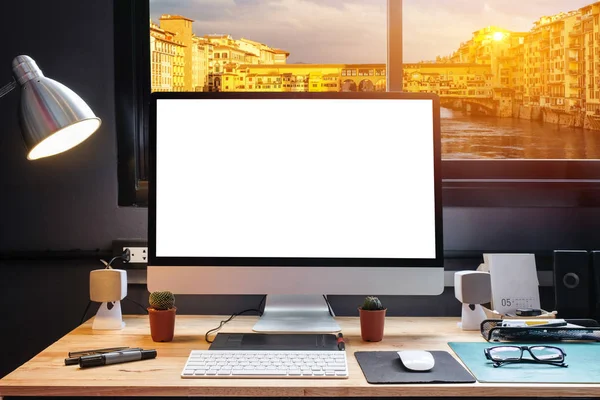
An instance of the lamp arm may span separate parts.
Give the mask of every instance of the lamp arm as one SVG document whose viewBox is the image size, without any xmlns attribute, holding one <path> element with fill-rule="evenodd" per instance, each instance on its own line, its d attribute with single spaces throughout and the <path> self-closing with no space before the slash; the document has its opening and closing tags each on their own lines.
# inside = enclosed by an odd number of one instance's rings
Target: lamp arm
<svg viewBox="0 0 600 400">
<path fill-rule="evenodd" d="M 17 82 L 13 79 L 14 80 L 1 88 L 0 89 L 0 99 L 11 91 L 17 86 Z"/>
</svg>

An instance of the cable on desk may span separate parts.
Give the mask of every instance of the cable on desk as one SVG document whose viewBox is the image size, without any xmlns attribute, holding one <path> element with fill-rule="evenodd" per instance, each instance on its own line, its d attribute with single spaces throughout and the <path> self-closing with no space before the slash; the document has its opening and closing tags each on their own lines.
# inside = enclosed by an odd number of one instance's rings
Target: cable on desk
<svg viewBox="0 0 600 400">
<path fill-rule="evenodd" d="M 134 303 L 144 310 L 145 313 L 148 314 L 148 312 L 147 308 L 143 306 L 143 305 L 136 301 L 128 297 L 125 297 L 124 299 Z"/>
<path fill-rule="evenodd" d="M 257 309 L 247 309 L 237 313 L 232 314 L 228 319 L 224 320 L 221 321 L 219 326 L 210 330 L 205 333 L 205 341 L 208 343 L 213 343 L 213 340 L 209 340 L 209 335 L 213 332 L 215 332 L 219 330 L 227 323 L 237 316 L 250 312 L 254 312 L 258 313 L 259 317 L 263 315 L 263 313 L 260 309 L 266 298 L 266 294 L 261 300 Z"/>
<path fill-rule="evenodd" d="M 258 306 L 257 309 L 259 310 L 262 310 L 262 307 L 265 301 L 267 296 L 265 294 L 261 300 L 261 301 Z M 262 311 L 261 311 L 261 315 L 262 315 Z"/>
<path fill-rule="evenodd" d="M 80 325 L 83 324 L 86 315 L 89 309 L 92 302 L 93 301 L 89 300 L 84 312 L 81 318 Z"/>
<path fill-rule="evenodd" d="M 323 297 L 328 307 L 329 313 L 331 317 L 334 317 L 334 314 L 332 308 L 328 299 L 326 295 L 323 295 Z"/>
</svg>

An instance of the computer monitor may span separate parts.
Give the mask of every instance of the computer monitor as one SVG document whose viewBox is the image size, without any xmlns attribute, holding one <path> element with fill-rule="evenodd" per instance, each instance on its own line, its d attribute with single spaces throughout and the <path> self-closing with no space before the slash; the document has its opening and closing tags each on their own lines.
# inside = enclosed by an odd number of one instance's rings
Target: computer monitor
<svg viewBox="0 0 600 400">
<path fill-rule="evenodd" d="M 150 129 L 149 244 L 148 290 L 169 290 L 177 294 L 267 294 L 265 309 L 254 330 L 262 332 L 334 332 L 339 330 L 322 295 L 345 294 L 368 295 L 437 295 L 443 291 L 439 102 L 436 95 L 372 92 L 368 93 L 154 93 L 152 97 Z"/>
</svg>

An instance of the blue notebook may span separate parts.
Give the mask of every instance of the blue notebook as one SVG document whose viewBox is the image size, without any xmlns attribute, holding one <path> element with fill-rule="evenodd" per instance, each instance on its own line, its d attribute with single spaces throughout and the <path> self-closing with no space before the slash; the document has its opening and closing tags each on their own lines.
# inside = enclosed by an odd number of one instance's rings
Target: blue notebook
<svg viewBox="0 0 600 400">
<path fill-rule="evenodd" d="M 561 348 L 566 353 L 565 362 L 569 367 L 528 363 L 507 364 L 496 368 L 491 361 L 487 360 L 484 355 L 484 348 L 500 345 L 499 343 L 475 342 L 450 342 L 449 345 L 479 382 L 526 383 L 600 383 L 600 343 L 568 343 L 556 342 L 544 344 Z M 533 345 L 532 343 L 502 343 L 506 345 Z M 541 343 L 535 343 L 535 345 L 544 345 Z"/>
</svg>

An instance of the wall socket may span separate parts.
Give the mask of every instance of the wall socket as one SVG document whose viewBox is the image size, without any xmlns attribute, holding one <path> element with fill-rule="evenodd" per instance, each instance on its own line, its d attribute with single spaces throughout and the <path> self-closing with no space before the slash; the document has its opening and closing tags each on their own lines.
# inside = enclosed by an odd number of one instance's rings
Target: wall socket
<svg viewBox="0 0 600 400">
<path fill-rule="evenodd" d="M 136 247 L 127 246 L 123 247 L 123 252 L 127 249 L 131 250 L 130 251 L 130 259 L 129 264 L 133 264 L 140 263 L 147 264 L 148 260 L 148 251 L 147 247 Z"/>
<path fill-rule="evenodd" d="M 113 268 L 132 269 L 145 269 L 148 263 L 148 244 L 146 239 L 118 239 L 113 241 L 112 248 L 113 256 L 118 256 L 122 255 L 125 249 L 129 249 L 131 258 L 129 263 L 123 263 L 119 258 L 113 262 Z"/>
</svg>

